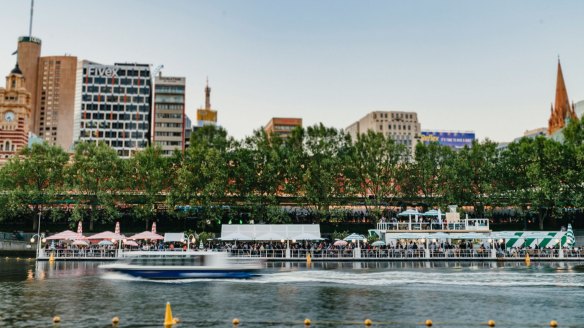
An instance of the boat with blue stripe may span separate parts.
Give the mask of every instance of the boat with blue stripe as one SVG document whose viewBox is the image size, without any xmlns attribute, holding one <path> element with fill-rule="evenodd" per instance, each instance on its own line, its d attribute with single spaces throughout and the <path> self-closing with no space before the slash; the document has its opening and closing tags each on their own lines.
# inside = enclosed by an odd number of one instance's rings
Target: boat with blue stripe
<svg viewBox="0 0 584 328">
<path fill-rule="evenodd" d="M 173 279 L 249 279 L 258 276 L 260 271 L 263 267 L 263 263 L 259 261 L 247 260 L 243 260 L 229 257 L 227 253 L 223 252 L 173 251 L 152 251 L 150 252 L 135 252 L 129 253 L 122 259 L 116 263 L 99 265 L 100 269 L 110 272 L 115 272 L 135 277 L 146 279 L 168 280 Z"/>
</svg>

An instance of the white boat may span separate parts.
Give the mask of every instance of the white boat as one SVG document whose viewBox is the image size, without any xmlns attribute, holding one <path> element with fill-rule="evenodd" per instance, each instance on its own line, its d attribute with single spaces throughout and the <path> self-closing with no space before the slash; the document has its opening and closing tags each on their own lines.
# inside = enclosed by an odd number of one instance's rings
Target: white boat
<svg viewBox="0 0 584 328">
<path fill-rule="evenodd" d="M 103 264 L 98 267 L 106 271 L 115 272 L 146 279 L 180 279 L 207 278 L 248 279 L 259 275 L 259 271 L 263 268 L 263 263 L 259 261 L 243 261 L 240 259 L 230 258 L 227 253 L 221 252 L 194 252 L 190 251 L 186 252 L 172 251 L 153 251 L 149 252 L 131 252 L 124 255 L 126 256 L 114 264 Z"/>
</svg>

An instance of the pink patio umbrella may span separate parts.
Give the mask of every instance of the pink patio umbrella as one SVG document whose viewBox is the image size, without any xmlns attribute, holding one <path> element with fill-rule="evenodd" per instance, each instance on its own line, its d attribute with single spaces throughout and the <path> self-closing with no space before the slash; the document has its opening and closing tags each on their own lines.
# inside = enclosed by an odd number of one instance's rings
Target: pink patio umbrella
<svg viewBox="0 0 584 328">
<path fill-rule="evenodd" d="M 95 240 L 122 240 L 126 238 L 125 236 L 109 231 L 106 231 L 104 232 L 98 233 L 94 235 L 87 237 L 86 238 L 86 239 Z"/>
<path fill-rule="evenodd" d="M 66 231 L 61 232 L 46 238 L 48 240 L 73 240 L 86 239 L 85 237 L 77 233 L 70 230 L 66 230 Z"/>
<path fill-rule="evenodd" d="M 157 232 L 156 226 L 156 222 L 154 222 L 153 221 L 152 226 L 151 232 L 154 234 L 158 233 Z"/>
<path fill-rule="evenodd" d="M 77 246 L 87 246 L 90 244 L 85 240 L 75 240 L 72 244 L 72 245 Z"/>
<path fill-rule="evenodd" d="M 139 246 L 136 242 L 131 240 L 128 240 L 124 242 L 125 247 L 126 246 L 137 247 Z"/>
<path fill-rule="evenodd" d="M 144 231 L 144 232 L 136 234 L 136 235 L 130 237 L 129 239 L 136 240 L 162 240 L 165 238 L 162 236 L 148 231 Z"/>
<path fill-rule="evenodd" d="M 349 243 L 346 241 L 342 240 L 339 240 L 335 241 L 333 245 L 336 246 L 345 246 Z"/>
</svg>

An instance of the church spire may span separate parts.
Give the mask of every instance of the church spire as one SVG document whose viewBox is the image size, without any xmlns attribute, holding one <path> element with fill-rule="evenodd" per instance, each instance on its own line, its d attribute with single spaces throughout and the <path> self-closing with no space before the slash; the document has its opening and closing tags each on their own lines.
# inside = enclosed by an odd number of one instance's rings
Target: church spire
<svg viewBox="0 0 584 328">
<path fill-rule="evenodd" d="M 548 134 L 552 134 L 557 131 L 563 128 L 567 119 L 575 119 L 576 117 L 573 107 L 570 104 L 564 79 L 560 61 L 558 57 L 556 89 L 555 101 L 549 121 L 548 128 Z"/>
<path fill-rule="evenodd" d="M 205 109 L 210 110 L 211 108 L 210 97 L 211 89 L 209 86 L 209 81 L 207 76 L 207 81 L 205 91 Z"/>
</svg>

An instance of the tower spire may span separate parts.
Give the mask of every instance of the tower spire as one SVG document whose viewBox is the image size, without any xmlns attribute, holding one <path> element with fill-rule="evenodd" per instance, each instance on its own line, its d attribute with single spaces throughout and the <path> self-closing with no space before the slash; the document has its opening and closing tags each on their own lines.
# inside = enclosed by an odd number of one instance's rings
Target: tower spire
<svg viewBox="0 0 584 328">
<path fill-rule="evenodd" d="M 29 37 L 32 37 L 32 32 L 33 18 L 34 4 L 34 0 L 31 0 L 30 18 L 29 27 Z"/>
<path fill-rule="evenodd" d="M 210 110 L 211 108 L 210 97 L 211 89 L 209 86 L 209 80 L 207 76 L 207 78 L 205 92 L 205 109 Z"/>
<path fill-rule="evenodd" d="M 557 77 L 556 88 L 555 102 L 553 106 L 553 110 L 550 117 L 548 127 L 548 134 L 552 134 L 558 130 L 562 129 L 565 125 L 565 120 L 576 118 L 575 112 L 570 104 L 564 79 L 561 65 L 560 60 L 558 55 Z"/>
</svg>

